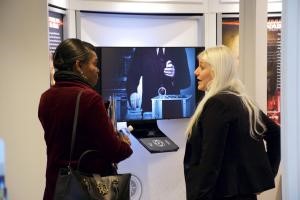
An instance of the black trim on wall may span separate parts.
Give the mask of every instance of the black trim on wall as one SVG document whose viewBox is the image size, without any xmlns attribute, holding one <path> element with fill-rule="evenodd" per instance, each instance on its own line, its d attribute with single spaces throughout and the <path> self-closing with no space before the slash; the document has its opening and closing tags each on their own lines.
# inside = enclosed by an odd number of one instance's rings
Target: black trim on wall
<svg viewBox="0 0 300 200">
<path fill-rule="evenodd" d="M 101 12 L 96 11 L 80 10 L 79 11 L 85 13 L 90 13 L 107 14 L 112 14 L 117 15 L 115 14 L 130 15 L 142 15 L 147 16 L 145 15 L 156 16 L 203 16 L 203 13 L 137 13 L 121 12 L 105 12 L 99 11 Z"/>
<path fill-rule="evenodd" d="M 59 9 L 66 11 L 68 9 L 60 7 L 52 4 L 48 4 L 48 6 Z"/>
</svg>

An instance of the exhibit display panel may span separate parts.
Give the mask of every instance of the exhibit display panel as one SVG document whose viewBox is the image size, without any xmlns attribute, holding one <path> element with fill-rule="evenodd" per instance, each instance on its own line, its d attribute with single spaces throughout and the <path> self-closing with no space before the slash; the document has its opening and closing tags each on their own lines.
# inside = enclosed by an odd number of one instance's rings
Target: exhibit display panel
<svg viewBox="0 0 300 200">
<path fill-rule="evenodd" d="M 54 85 L 55 81 L 54 80 L 54 74 L 55 70 L 53 64 L 53 54 L 58 45 L 64 40 L 64 35 L 63 37 L 64 28 L 63 30 L 65 12 L 64 10 L 56 8 L 49 6 L 48 17 L 48 36 L 49 54 L 49 58 L 50 78 L 50 85 Z"/>
<path fill-rule="evenodd" d="M 157 125 L 156 120 L 188 118 L 192 115 L 196 107 L 199 97 L 198 92 L 195 86 L 196 79 L 193 73 L 197 64 L 197 54 L 205 48 L 203 47 L 97 47 L 96 50 L 99 59 L 100 79 L 97 89 L 102 96 L 105 102 L 113 102 L 113 112 L 111 114 L 116 122 L 125 122 L 134 127 L 132 133 L 136 138 L 146 149 L 152 153 L 158 153 L 165 152 L 176 151 L 180 148 L 160 130 Z"/>
<path fill-rule="evenodd" d="M 167 115 L 166 119 L 144 120 L 131 120 L 124 122 L 118 122 L 118 128 L 122 124 L 124 128 L 129 125 L 133 125 L 134 130 L 129 136 L 132 143 L 132 148 L 134 152 L 130 158 L 123 161 L 119 164 L 119 172 L 130 172 L 134 175 L 131 181 L 131 200 L 144 199 L 142 200 L 178 199 L 185 200 L 185 186 L 182 163 L 185 147 L 185 131 L 189 118 L 171 119 Z M 107 50 L 106 56 L 102 55 L 99 60 L 100 66 L 100 74 L 105 73 L 105 61 L 101 59 L 109 59 L 109 51 L 120 48 L 117 51 L 133 52 L 133 48 L 155 47 L 172 48 L 180 48 L 192 52 L 195 47 L 204 47 L 204 17 L 201 15 L 152 15 L 116 14 L 94 13 L 80 12 L 76 14 L 78 19 L 77 30 L 79 38 Z M 125 63 L 123 68 L 114 68 L 112 74 L 106 77 L 115 79 L 113 84 L 121 84 L 123 88 L 125 87 L 124 76 L 118 79 L 118 74 L 124 74 L 131 61 L 128 57 L 119 56 L 121 60 L 115 59 L 108 68 L 113 68 L 113 63 Z M 159 146 L 166 140 L 158 140 L 152 137 L 152 134 L 159 137 L 162 133 L 178 146 L 177 150 L 171 151 L 164 151 L 164 153 L 153 153 L 151 148 L 155 147 L 154 151 L 158 152 Z M 118 115 L 124 117 L 127 113 L 128 100 L 130 100 L 124 90 L 121 93 L 128 99 L 124 101 L 120 98 L 120 104 L 125 105 Z M 135 134 L 134 132 L 143 128 L 147 128 L 146 134 L 142 133 Z M 193 73 L 196 65 L 191 65 L 190 76 L 194 78 Z M 142 128 L 140 128 L 138 122 L 143 123 Z M 195 63 L 195 57 L 190 61 Z M 187 87 L 179 92 L 188 90 Z M 195 53 L 187 53 L 192 56 Z M 151 100 L 149 105 L 153 106 Z M 146 127 L 151 125 L 151 129 Z M 151 131 L 154 126 L 155 131 Z M 147 144 L 149 148 L 145 148 Z"/>
<path fill-rule="evenodd" d="M 49 31 L 48 36 L 49 50 L 52 54 L 54 52 L 56 48 L 63 39 L 63 20 L 64 16 L 63 12 L 65 11 L 55 8 L 53 8 L 49 7 L 48 18 L 48 29 Z"/>
<path fill-rule="evenodd" d="M 192 116 L 197 104 L 199 96 L 195 86 L 196 79 L 193 73 L 197 64 L 197 56 L 200 51 L 204 50 L 204 47 L 97 47 L 96 52 L 98 53 L 100 73 L 100 79 L 97 89 L 102 96 L 105 102 L 109 102 L 113 101 L 114 107 L 112 115 L 117 122 L 125 122 L 134 127 L 132 133 L 136 138 L 146 149 L 152 153 L 158 153 L 165 152 L 176 151 L 180 148 L 160 130 L 157 126 L 156 120 L 188 118 Z"/>
<path fill-rule="evenodd" d="M 268 18 L 267 27 L 268 33 L 267 40 L 268 40 L 267 47 L 268 48 L 267 53 L 267 60 L 268 58 L 267 67 L 267 108 L 268 116 L 274 120 L 280 125 L 280 108 L 281 80 L 280 76 L 281 72 L 281 17 L 277 14 L 273 14 L 275 15 Z"/>
<path fill-rule="evenodd" d="M 160 119 L 166 119 L 189 118 L 195 109 L 197 103 L 198 95 L 195 85 L 196 80 L 193 73 L 197 64 L 197 54 L 205 48 L 203 47 L 174 47 L 160 48 L 166 52 L 163 58 L 157 55 L 158 47 L 97 47 L 98 57 L 100 61 L 100 81 L 97 89 L 102 95 L 105 101 L 109 101 L 113 98 L 116 104 L 116 108 L 115 112 L 117 121 L 147 120 Z M 173 70 L 170 75 L 166 70 Z"/>
</svg>

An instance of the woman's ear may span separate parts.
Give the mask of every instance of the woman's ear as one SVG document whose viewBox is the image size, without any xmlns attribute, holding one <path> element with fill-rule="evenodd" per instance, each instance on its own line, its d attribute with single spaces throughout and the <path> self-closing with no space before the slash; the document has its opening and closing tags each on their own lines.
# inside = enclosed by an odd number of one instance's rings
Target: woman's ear
<svg viewBox="0 0 300 200">
<path fill-rule="evenodd" d="M 75 62 L 73 67 L 73 71 L 79 74 L 83 74 L 82 73 L 81 65 L 79 60 L 75 60 L 77 61 Z"/>
</svg>

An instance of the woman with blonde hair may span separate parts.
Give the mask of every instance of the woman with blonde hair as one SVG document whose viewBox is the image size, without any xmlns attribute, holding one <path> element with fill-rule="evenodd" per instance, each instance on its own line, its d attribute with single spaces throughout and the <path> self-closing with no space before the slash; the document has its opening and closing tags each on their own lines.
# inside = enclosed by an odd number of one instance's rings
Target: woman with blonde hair
<svg viewBox="0 0 300 200">
<path fill-rule="evenodd" d="M 186 146 L 184 161 L 184 171 L 186 184 L 187 200 L 221 199 L 232 200 L 252 200 L 257 199 L 256 194 L 275 187 L 274 180 L 278 170 L 280 162 L 280 127 L 266 116 L 259 108 L 255 102 L 247 95 L 243 83 L 239 80 L 237 70 L 237 61 L 228 47 L 222 46 L 217 46 L 205 50 L 198 55 L 198 61 L 199 65 L 194 72 L 198 81 L 198 90 L 205 91 L 205 95 L 198 105 L 196 110 L 189 123 L 187 129 L 188 138 Z"/>
</svg>

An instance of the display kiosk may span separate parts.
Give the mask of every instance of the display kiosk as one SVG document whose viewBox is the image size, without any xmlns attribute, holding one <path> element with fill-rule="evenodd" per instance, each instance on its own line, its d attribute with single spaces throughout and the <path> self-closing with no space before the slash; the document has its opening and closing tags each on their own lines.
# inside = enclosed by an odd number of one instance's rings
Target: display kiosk
<svg viewBox="0 0 300 200">
<path fill-rule="evenodd" d="M 167 136 L 158 128 L 156 120 L 150 120 L 146 121 L 132 121 L 127 124 L 135 128 L 131 131 L 131 132 L 134 137 L 150 152 L 153 153 L 158 153 L 176 151 L 179 149 L 178 145 L 177 145 Z"/>
</svg>

